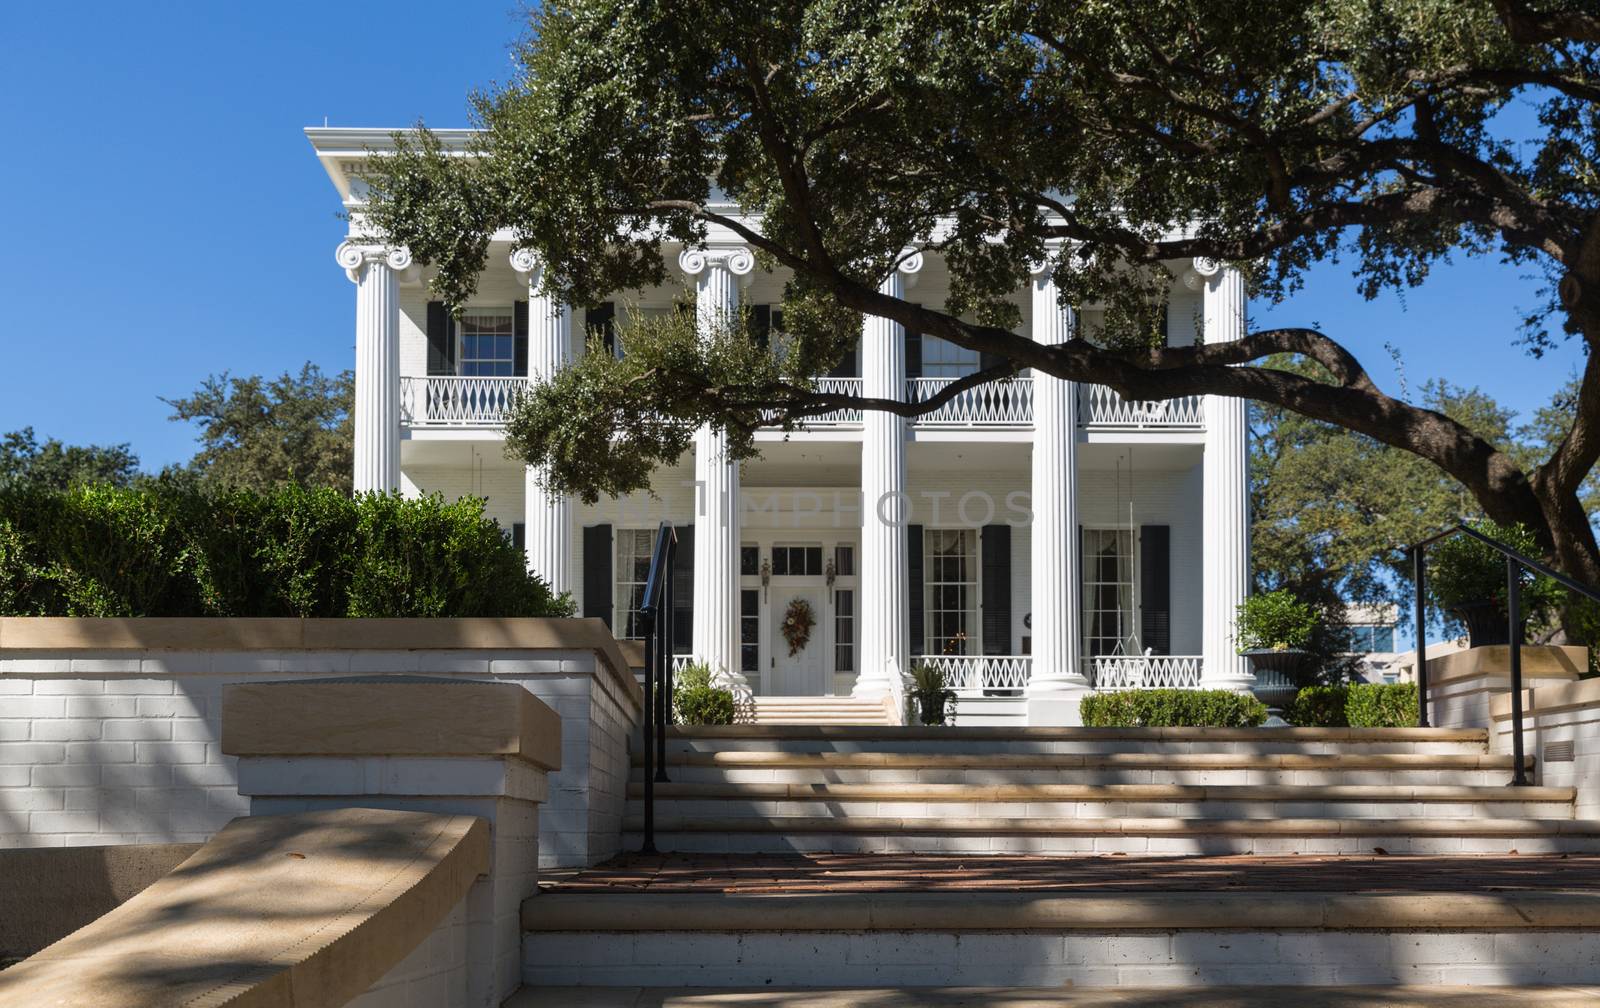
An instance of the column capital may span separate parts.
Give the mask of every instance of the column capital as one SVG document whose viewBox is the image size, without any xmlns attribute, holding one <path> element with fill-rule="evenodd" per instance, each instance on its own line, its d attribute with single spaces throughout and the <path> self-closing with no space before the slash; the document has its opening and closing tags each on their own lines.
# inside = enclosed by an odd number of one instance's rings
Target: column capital
<svg viewBox="0 0 1600 1008">
<path fill-rule="evenodd" d="M 544 269 L 544 259 L 532 248 L 516 248 L 509 254 L 509 263 L 513 270 L 532 286 L 536 286 L 541 282 Z"/>
<path fill-rule="evenodd" d="M 902 251 L 896 268 L 901 273 L 910 277 L 920 272 L 924 264 L 924 257 L 921 251 L 908 247 Z"/>
<path fill-rule="evenodd" d="M 1042 256 L 1030 260 L 1029 265 L 1031 275 L 1036 277 L 1049 275 L 1055 270 L 1068 247 L 1068 243 L 1064 240 L 1047 240 L 1044 244 L 1044 252 Z"/>
<path fill-rule="evenodd" d="M 376 264 L 381 264 L 398 273 L 410 267 L 413 261 L 410 250 L 403 246 L 389 246 L 360 244 L 347 240 L 338 245 L 335 252 L 336 261 L 345 271 L 351 282 L 359 284 L 367 267 Z"/>
<path fill-rule="evenodd" d="M 1185 287 L 1192 291 L 1200 291 L 1208 281 L 1222 272 L 1224 266 L 1220 261 L 1206 257 L 1196 257 L 1192 260 L 1190 268 L 1182 274 L 1182 281 Z"/>
<path fill-rule="evenodd" d="M 681 251 L 678 258 L 679 268 L 689 276 L 698 276 L 709 269 L 722 268 L 737 277 L 746 277 L 753 271 L 755 263 L 753 254 L 748 247 L 739 246 L 712 246 L 700 248 L 687 248 Z"/>
</svg>

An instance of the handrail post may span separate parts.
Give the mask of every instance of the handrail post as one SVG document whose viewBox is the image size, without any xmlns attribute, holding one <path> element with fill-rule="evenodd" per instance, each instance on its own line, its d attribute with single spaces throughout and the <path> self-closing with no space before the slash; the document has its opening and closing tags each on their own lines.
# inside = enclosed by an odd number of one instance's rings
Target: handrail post
<svg viewBox="0 0 1600 1008">
<path fill-rule="evenodd" d="M 1506 556 L 1507 578 L 1510 664 L 1511 711 L 1513 726 L 1513 744 L 1514 774 L 1510 786 L 1519 787 L 1528 785 L 1524 764 L 1523 716 L 1522 701 L 1522 665 L 1521 656 L 1523 632 L 1520 592 L 1520 566 L 1515 558 Z"/>
<path fill-rule="evenodd" d="M 652 707 L 654 655 L 656 634 L 653 618 L 646 612 L 642 612 L 639 619 L 649 622 L 644 634 L 643 731 L 644 766 L 643 781 L 643 839 L 640 851 L 643 855 L 657 853 L 654 838 L 654 730 Z"/>
<path fill-rule="evenodd" d="M 1428 681 L 1425 650 L 1426 643 L 1425 572 L 1425 546 L 1417 545 L 1413 551 L 1415 594 L 1415 632 L 1416 678 L 1418 693 L 1418 727 L 1425 728 L 1430 727 L 1428 699 Z"/>
<path fill-rule="evenodd" d="M 657 705 L 657 742 L 656 778 L 657 782 L 670 782 L 666 770 L 666 743 L 667 727 L 670 721 L 672 687 L 671 682 L 674 657 L 674 573 L 676 546 L 676 535 L 670 531 L 665 531 L 668 538 L 665 554 L 665 575 L 661 590 L 660 614 L 661 648 Z"/>
</svg>

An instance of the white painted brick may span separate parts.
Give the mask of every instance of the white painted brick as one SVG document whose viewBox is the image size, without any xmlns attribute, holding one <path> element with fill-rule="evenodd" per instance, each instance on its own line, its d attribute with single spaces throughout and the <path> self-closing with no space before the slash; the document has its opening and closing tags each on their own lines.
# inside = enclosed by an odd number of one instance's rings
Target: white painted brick
<svg viewBox="0 0 1600 1008">
<path fill-rule="evenodd" d="M 171 738 L 175 725 L 182 722 L 166 719 L 152 719 L 129 718 L 125 719 L 108 719 L 103 722 L 103 738 L 107 740 L 152 741 L 167 740 Z"/>
<path fill-rule="evenodd" d="M 97 785 L 100 781 L 101 768 L 97 765 L 66 765 L 56 764 L 14 768 L 23 772 L 22 783 L 42 787 L 60 786 L 69 787 Z M 15 783 L 0 769 L 0 785 Z"/>
<path fill-rule="evenodd" d="M 66 833 L 71 832 L 94 833 L 99 829 L 99 815 L 94 812 L 72 812 L 57 811 L 53 812 L 37 812 L 29 815 L 29 830 L 33 833 Z"/>
<path fill-rule="evenodd" d="M 4 703 L 5 713 L 8 718 L 27 718 L 31 719 L 50 718 L 58 718 L 66 716 L 66 699 L 60 696 L 40 696 L 36 694 L 29 696 L 20 696 L 7 699 Z"/>
<path fill-rule="evenodd" d="M 94 741 L 92 742 L 66 742 L 64 758 L 69 762 L 76 763 L 98 762 L 104 764 L 133 763 L 137 757 L 133 742 L 115 741 Z"/>
<path fill-rule="evenodd" d="M 176 718 L 169 722 L 172 741 L 195 741 L 213 743 L 218 742 L 219 731 L 210 723 L 200 718 Z"/>
<path fill-rule="evenodd" d="M 173 678 L 208 675 L 213 672 L 213 652 L 162 652 L 143 656 L 140 661 L 138 672 L 140 676 L 150 678 Z"/>
<path fill-rule="evenodd" d="M 0 720 L 0 742 L 9 741 L 27 741 L 30 737 L 33 722 L 29 720 Z"/>
<path fill-rule="evenodd" d="M 48 720 L 40 719 L 32 723 L 32 738 L 36 741 L 82 741 L 99 739 L 102 734 L 102 722 L 90 719 L 70 719 Z"/>
<path fill-rule="evenodd" d="M 137 699 L 137 714 L 142 717 L 178 717 L 191 718 L 204 716 L 203 706 L 197 697 L 179 695 L 170 697 L 150 696 L 142 696 Z"/>
<path fill-rule="evenodd" d="M 76 658 L 71 659 L 71 674 L 75 676 L 98 676 L 128 674 L 139 674 L 140 659 L 136 657 L 98 658 Z"/>
<path fill-rule="evenodd" d="M 70 696 L 99 694 L 104 692 L 104 680 L 75 678 L 68 679 L 52 678 L 35 679 L 33 693 L 37 695 L 66 695 Z"/>
<path fill-rule="evenodd" d="M 207 762 L 207 745 L 202 742 L 135 742 L 136 760 L 141 763 L 190 764 Z"/>
<path fill-rule="evenodd" d="M 57 763 L 65 758 L 66 748 L 62 743 L 0 742 L 0 764 L 27 765 Z"/>
<path fill-rule="evenodd" d="M 112 695 L 137 696 L 171 696 L 176 690 L 176 682 L 170 679 L 154 678 L 116 678 L 105 681 L 105 693 Z"/>
<path fill-rule="evenodd" d="M 0 658 L 0 675 L 13 675 L 30 677 L 64 675 L 70 672 L 70 660 L 65 658 Z"/>
</svg>

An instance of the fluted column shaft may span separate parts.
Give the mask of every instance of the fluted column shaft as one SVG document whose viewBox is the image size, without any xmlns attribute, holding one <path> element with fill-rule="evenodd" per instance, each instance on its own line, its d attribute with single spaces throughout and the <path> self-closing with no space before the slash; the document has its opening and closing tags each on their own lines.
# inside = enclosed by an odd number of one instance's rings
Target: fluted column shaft
<svg viewBox="0 0 1600 1008">
<path fill-rule="evenodd" d="M 1027 693 L 1031 698 L 1081 692 L 1088 684 L 1082 673 L 1078 651 L 1081 579 L 1076 560 L 1079 521 L 1076 458 L 1076 383 L 1035 372 L 1033 379 L 1035 429 L 1032 449 L 1031 604 L 1032 665 Z M 1061 306 L 1051 263 L 1045 263 L 1032 279 L 1033 336 L 1036 342 L 1047 345 L 1065 342 L 1072 337 L 1073 312 Z"/>
<path fill-rule="evenodd" d="M 571 591 L 571 502 L 568 496 L 550 493 L 546 488 L 545 474 L 540 467 L 526 466 L 525 471 L 525 551 L 529 569 L 544 580 L 555 593 Z M 511 257 L 512 267 L 526 277 L 528 285 L 528 375 L 530 382 L 548 381 L 567 364 L 570 341 L 570 308 L 544 290 L 541 264 L 525 250 L 518 250 Z"/>
<path fill-rule="evenodd" d="M 858 672 L 852 695 L 866 699 L 880 699 L 891 691 L 894 679 L 907 674 L 912 656 L 922 645 L 909 639 L 907 523 L 910 502 L 906 492 L 906 452 L 904 419 L 882 411 L 866 410 L 863 417 L 862 466 L 862 528 L 860 578 L 861 641 Z M 864 319 L 861 346 L 863 396 L 902 399 L 906 389 L 905 334 L 900 323 L 868 314 Z M 922 263 L 920 254 L 907 258 L 879 287 L 880 293 L 901 299 Z"/>
<path fill-rule="evenodd" d="M 1249 591 L 1249 515 L 1246 401 L 1236 397 L 1206 396 L 1204 410 L 1206 424 L 1203 469 L 1203 602 L 1202 607 L 1203 685 L 1209 688 L 1245 690 L 1255 681 L 1235 644 L 1236 610 Z M 1241 274 L 1233 267 L 1200 261 L 1194 269 L 1203 279 L 1203 336 L 1208 343 L 1236 340 L 1245 334 L 1245 299 Z"/>
<path fill-rule="evenodd" d="M 715 682 L 731 684 L 737 691 L 747 692 L 750 685 L 740 669 L 738 629 L 739 480 L 738 466 L 728 459 L 726 434 L 704 425 L 695 435 L 696 510 L 694 543 L 693 650 L 696 657 L 710 665 Z M 703 339 L 738 321 L 740 278 L 752 272 L 753 256 L 744 248 L 685 251 L 679 258 L 681 268 L 696 279 L 696 320 Z"/>
<path fill-rule="evenodd" d="M 400 484 L 400 440 L 399 307 L 397 271 L 410 266 L 410 253 L 404 249 L 380 249 L 345 243 L 336 250 L 336 259 L 357 287 L 355 384 L 353 410 L 353 488 L 356 493 L 398 491 Z"/>
</svg>

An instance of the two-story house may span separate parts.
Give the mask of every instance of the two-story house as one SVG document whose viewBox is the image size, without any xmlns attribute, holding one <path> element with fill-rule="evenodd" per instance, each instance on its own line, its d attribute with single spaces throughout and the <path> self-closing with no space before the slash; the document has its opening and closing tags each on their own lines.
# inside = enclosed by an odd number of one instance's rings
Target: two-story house
<svg viewBox="0 0 1600 1008">
<path fill-rule="evenodd" d="M 407 250 L 370 245 L 354 226 L 336 256 L 356 286 L 356 489 L 483 496 L 490 514 L 526 546 L 530 567 L 625 639 L 633 636 L 653 531 L 666 518 L 681 529 L 674 620 L 685 655 L 706 661 L 758 696 L 893 698 L 915 662 L 940 664 L 956 683 L 964 723 L 1076 724 L 1078 700 L 1086 691 L 1146 686 L 1247 688 L 1251 680 L 1231 640 L 1233 615 L 1248 586 L 1245 403 L 1213 396 L 1130 403 L 1109 389 L 1027 374 L 974 389 L 910 422 L 881 412 L 843 411 L 761 437 L 761 457 L 732 466 L 709 430 L 700 433 L 693 456 L 656 475 L 653 496 L 583 504 L 546 495 L 535 472 L 504 454 L 500 417 L 518 388 L 585 352 L 595 334 L 608 352 L 625 353 L 623 320 L 691 304 L 706 325 L 744 308 L 757 326 L 781 328 L 782 274 L 763 271 L 733 235 L 712 234 L 704 247 L 665 250 L 679 269 L 674 282 L 583 309 L 555 303 L 540 291 L 538 262 L 502 238 L 471 302 L 454 318 L 432 299 Z M 920 398 L 982 366 L 977 353 L 869 316 L 856 353 L 821 382 L 870 396 Z M 1242 335 L 1245 303 L 1239 275 L 1224 265 L 1197 260 L 1173 265 L 1167 336 L 1174 345 Z M 306 132 L 347 209 L 360 211 L 362 160 L 389 143 L 389 131 L 315 128 Z M 1062 309 L 1048 270 L 1015 294 L 1024 333 L 1048 344 L 1095 330 L 1100 313 L 1093 304 Z M 949 279 L 936 254 L 912 254 L 885 284 L 886 292 L 942 305 Z"/>
</svg>

